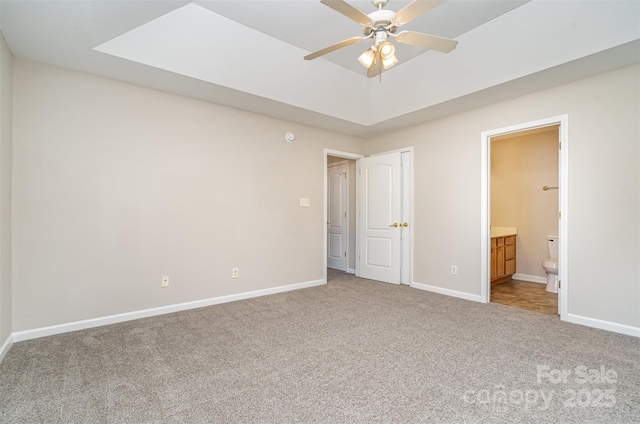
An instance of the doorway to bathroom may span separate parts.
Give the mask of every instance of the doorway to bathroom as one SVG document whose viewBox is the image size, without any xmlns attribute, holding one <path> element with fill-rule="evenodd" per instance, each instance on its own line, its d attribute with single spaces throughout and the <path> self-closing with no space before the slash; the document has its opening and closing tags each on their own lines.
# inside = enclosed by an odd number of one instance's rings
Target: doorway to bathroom
<svg viewBox="0 0 640 424">
<path fill-rule="evenodd" d="M 566 320 L 567 290 L 566 263 L 566 202 L 567 116 L 561 116 L 482 133 L 483 174 L 482 185 L 482 275 L 481 296 L 484 302 L 493 302 L 559 316 Z M 549 259 L 554 253 L 557 257 L 557 268 L 553 269 Z"/>
</svg>

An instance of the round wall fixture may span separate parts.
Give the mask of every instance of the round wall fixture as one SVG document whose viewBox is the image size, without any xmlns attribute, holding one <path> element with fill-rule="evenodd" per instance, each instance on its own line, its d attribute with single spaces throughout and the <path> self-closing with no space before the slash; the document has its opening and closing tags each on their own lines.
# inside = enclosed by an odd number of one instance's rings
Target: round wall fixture
<svg viewBox="0 0 640 424">
<path fill-rule="evenodd" d="M 294 141 L 295 139 L 295 135 L 291 132 L 287 132 L 285 135 L 285 139 L 290 143 Z"/>
</svg>

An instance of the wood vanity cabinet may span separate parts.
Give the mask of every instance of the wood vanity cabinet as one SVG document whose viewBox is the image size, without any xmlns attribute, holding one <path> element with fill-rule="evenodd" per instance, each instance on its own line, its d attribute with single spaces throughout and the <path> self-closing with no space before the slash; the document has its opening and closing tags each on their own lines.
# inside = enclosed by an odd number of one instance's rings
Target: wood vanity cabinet
<svg viewBox="0 0 640 424">
<path fill-rule="evenodd" d="M 516 250 L 515 241 L 516 235 L 491 238 L 491 284 L 493 285 L 508 281 L 512 278 L 512 276 L 516 271 Z"/>
</svg>

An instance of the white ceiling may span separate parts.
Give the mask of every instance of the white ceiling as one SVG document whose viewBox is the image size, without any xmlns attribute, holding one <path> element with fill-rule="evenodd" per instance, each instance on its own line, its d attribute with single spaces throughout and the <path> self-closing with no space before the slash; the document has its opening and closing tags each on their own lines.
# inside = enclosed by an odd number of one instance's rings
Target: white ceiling
<svg viewBox="0 0 640 424">
<path fill-rule="evenodd" d="M 0 5 L 0 26 L 11 49 L 16 56 L 129 82 L 302 123 L 366 137 L 560 84 L 640 61 L 640 2 L 633 0 L 582 1 L 568 0 L 449 0 L 402 28 L 457 39 L 459 47 L 447 54 L 397 44 L 398 65 L 382 74 L 382 81 L 367 78 L 356 58 L 368 47 L 369 40 L 306 62 L 302 56 L 345 39 L 361 35 L 361 26 L 316 0 L 270 1 L 151 1 L 115 0 L 15 1 L 1 0 Z M 375 9 L 369 1 L 349 1 L 367 14 Z M 391 0 L 386 8 L 397 11 L 410 2 Z"/>
</svg>

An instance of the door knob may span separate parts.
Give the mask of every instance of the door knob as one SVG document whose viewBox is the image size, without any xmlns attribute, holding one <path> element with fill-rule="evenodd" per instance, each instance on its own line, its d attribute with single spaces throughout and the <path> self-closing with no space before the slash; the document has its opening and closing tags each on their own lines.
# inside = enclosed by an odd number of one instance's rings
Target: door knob
<svg viewBox="0 0 640 424">
<path fill-rule="evenodd" d="M 391 227 L 395 227 L 395 228 L 399 227 L 399 224 L 398 223 L 394 223 L 389 226 Z"/>
<path fill-rule="evenodd" d="M 408 222 L 405 222 L 401 225 L 404 227 L 408 227 L 409 226 Z"/>
</svg>

